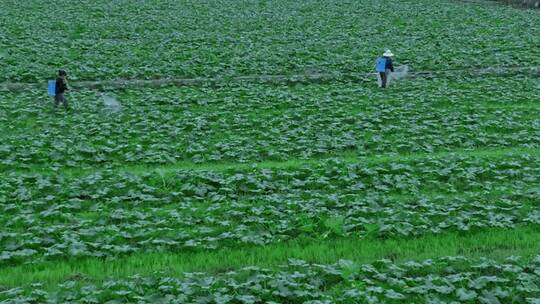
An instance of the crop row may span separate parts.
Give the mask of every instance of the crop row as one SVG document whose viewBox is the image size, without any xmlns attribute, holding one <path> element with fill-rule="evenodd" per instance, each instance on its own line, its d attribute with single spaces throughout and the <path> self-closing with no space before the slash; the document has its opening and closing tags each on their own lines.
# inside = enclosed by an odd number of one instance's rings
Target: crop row
<svg viewBox="0 0 540 304">
<path fill-rule="evenodd" d="M 537 209 L 540 192 L 534 186 L 540 175 L 540 158 L 537 154 L 496 158 L 484 158 L 457 156 L 377 163 L 328 161 L 321 164 L 285 169 L 265 169 L 213 171 L 179 171 L 167 174 L 156 172 L 140 176 L 109 171 L 73 178 L 66 178 L 61 175 L 6 175 L 0 189 L 0 222 L 4 225 L 0 237 L 0 263 L 10 265 L 67 257 L 111 257 L 123 254 L 151 250 L 185 250 L 212 249 L 243 244 L 264 244 L 302 237 L 338 236 L 379 237 L 409 236 L 450 231 L 467 231 L 489 227 L 514 227 L 521 224 L 540 224 L 540 216 Z"/>
<path fill-rule="evenodd" d="M 359 73 L 372 70 L 374 60 L 387 47 L 393 48 L 399 62 L 409 64 L 419 70 L 438 70 L 458 68 L 476 69 L 494 66 L 540 65 L 537 46 L 540 42 L 535 26 L 540 23 L 539 14 L 495 6 L 464 6 L 460 2 L 422 0 L 389 2 L 382 6 L 378 0 L 348 1 L 307 1 L 295 2 L 276 0 L 263 4 L 257 2 L 187 1 L 134 2 L 130 1 L 85 1 L 76 7 L 69 6 L 67 0 L 57 1 L 53 10 L 49 5 L 37 0 L 26 1 L 22 6 L 19 1 L 4 0 L 0 14 L 0 27 L 4 30 L 0 35 L 0 81 L 43 81 L 54 76 L 55 71 L 60 67 L 66 68 L 73 79 L 149 78 L 172 77 L 223 76 L 330 72 L 339 71 Z"/>
<path fill-rule="evenodd" d="M 58 285 L 54 291 L 43 289 L 41 284 L 34 284 L 31 291 L 18 288 L 0 291 L 0 303 L 65 303 L 70 302 L 93 303 L 239 303 L 247 304 L 264 303 L 300 303 L 319 304 L 342 303 L 401 303 L 408 301 L 437 304 L 448 303 L 522 303 L 535 304 L 540 303 L 540 256 L 526 262 L 518 257 L 511 257 L 501 262 L 490 260 L 471 261 L 463 257 L 446 257 L 433 260 L 395 264 L 388 260 L 380 260 L 370 264 L 357 264 L 351 261 L 341 260 L 335 264 L 310 264 L 300 260 L 291 260 L 279 269 L 266 269 L 258 267 L 248 267 L 219 274 L 197 273 L 186 273 L 179 277 L 170 277 L 163 273 L 158 273 L 154 276 L 134 276 L 127 278 L 112 278 L 103 282 L 95 283 L 82 277 Z"/>
<path fill-rule="evenodd" d="M 121 112 L 109 113 L 102 107 L 99 95 L 89 91 L 74 93 L 71 97 L 78 109 L 68 114 L 51 111 L 51 103 L 43 103 L 37 93 L 7 94 L 0 97 L 1 103 L 0 123 L 6 132 L 0 135 L 0 165 L 8 169 L 37 165 L 50 167 L 134 164 L 169 164 L 181 161 L 200 162 L 282 160 L 293 158 L 310 158 L 351 151 L 360 155 L 443 151 L 484 147 L 538 147 L 540 143 L 539 107 L 530 101 L 537 93 L 529 81 L 519 85 L 519 78 L 497 82 L 499 88 L 490 93 L 483 91 L 471 93 L 466 82 L 458 82 L 441 89 L 445 81 L 412 83 L 407 92 L 397 90 L 384 97 L 377 92 L 372 98 L 381 97 L 383 101 L 375 101 L 368 96 L 374 91 L 349 84 L 331 85 L 313 85 L 296 88 L 271 87 L 258 85 L 245 87 L 216 89 L 192 88 L 123 92 L 118 97 L 123 106 Z M 510 93 L 515 92 L 522 102 L 508 102 Z M 475 85 L 488 85 L 493 79 L 478 81 Z"/>
</svg>

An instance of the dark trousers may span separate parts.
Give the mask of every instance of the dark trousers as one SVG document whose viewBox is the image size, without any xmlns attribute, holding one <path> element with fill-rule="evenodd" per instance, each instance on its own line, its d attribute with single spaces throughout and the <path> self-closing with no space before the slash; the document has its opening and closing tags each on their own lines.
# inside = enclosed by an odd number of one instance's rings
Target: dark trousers
<svg viewBox="0 0 540 304">
<path fill-rule="evenodd" d="M 385 72 L 380 72 L 379 75 L 380 73 L 381 82 L 381 86 L 382 88 L 386 88 L 387 84 L 387 73 Z"/>
<path fill-rule="evenodd" d="M 64 95 L 64 93 L 58 93 L 54 98 L 55 103 L 54 104 L 55 107 L 57 107 L 60 102 L 62 103 L 65 108 L 68 108 L 68 103 Z"/>
</svg>

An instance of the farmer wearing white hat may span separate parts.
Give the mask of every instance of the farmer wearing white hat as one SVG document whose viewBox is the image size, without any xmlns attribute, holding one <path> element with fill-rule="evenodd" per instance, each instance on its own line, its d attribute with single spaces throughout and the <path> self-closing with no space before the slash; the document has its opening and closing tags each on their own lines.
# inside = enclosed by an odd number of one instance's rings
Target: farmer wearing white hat
<svg viewBox="0 0 540 304">
<path fill-rule="evenodd" d="M 376 70 L 379 74 L 378 73 L 380 87 L 385 88 L 387 87 L 388 77 L 391 72 L 394 72 L 394 70 L 392 58 L 394 55 L 390 50 L 386 50 L 383 55 L 382 57 L 378 58 L 376 65 Z"/>
</svg>

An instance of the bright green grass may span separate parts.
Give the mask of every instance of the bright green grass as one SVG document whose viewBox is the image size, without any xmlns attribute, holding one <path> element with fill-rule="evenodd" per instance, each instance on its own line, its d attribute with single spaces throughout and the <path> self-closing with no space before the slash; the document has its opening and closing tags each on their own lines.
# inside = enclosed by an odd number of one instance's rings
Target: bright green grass
<svg viewBox="0 0 540 304">
<path fill-rule="evenodd" d="M 370 237 L 362 240 L 353 238 L 331 239 L 302 239 L 265 246 L 248 247 L 202 252 L 189 252 L 141 253 L 109 261 L 98 259 L 70 260 L 58 262 L 46 262 L 36 265 L 24 265 L 0 269 L 0 286 L 8 287 L 19 287 L 26 286 L 34 282 L 43 282 L 50 288 L 75 276 L 85 278 L 91 281 L 100 281 L 110 277 L 123 277 L 137 274 L 150 275 L 156 272 L 165 272 L 169 275 L 180 275 L 184 272 L 221 272 L 248 266 L 275 267 L 284 264 L 291 258 L 304 260 L 315 263 L 333 263 L 340 259 L 348 259 L 360 263 L 366 263 L 385 258 L 400 262 L 410 260 L 422 260 L 447 256 L 456 256 L 460 255 L 475 259 L 483 257 L 500 260 L 513 255 L 530 257 L 540 252 L 540 226 L 532 225 L 510 229 L 490 229 L 467 233 L 449 233 L 410 238 L 383 240 Z"/>
</svg>

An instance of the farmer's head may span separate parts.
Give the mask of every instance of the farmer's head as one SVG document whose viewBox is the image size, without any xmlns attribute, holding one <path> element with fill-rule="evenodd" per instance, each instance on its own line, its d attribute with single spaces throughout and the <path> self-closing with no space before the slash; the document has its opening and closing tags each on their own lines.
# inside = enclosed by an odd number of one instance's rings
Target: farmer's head
<svg viewBox="0 0 540 304">
<path fill-rule="evenodd" d="M 59 76 L 62 77 L 66 77 L 67 75 L 66 71 L 64 70 L 59 70 L 58 73 Z"/>
</svg>

